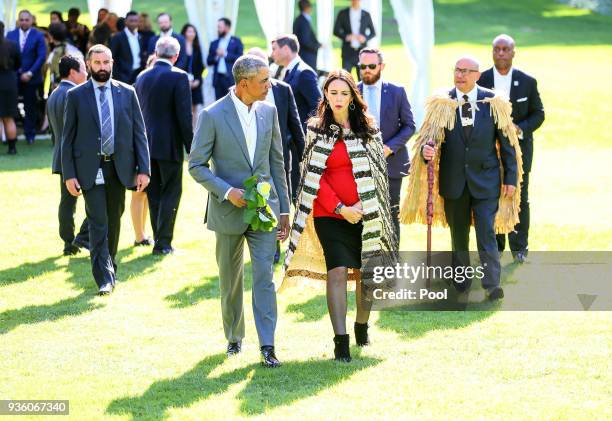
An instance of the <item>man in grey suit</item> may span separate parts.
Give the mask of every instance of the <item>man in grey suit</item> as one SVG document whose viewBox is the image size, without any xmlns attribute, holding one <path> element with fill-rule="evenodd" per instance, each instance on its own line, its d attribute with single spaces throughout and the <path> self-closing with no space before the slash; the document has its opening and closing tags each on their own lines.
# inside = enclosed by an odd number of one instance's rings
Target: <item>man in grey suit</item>
<svg viewBox="0 0 612 421">
<path fill-rule="evenodd" d="M 243 247 L 245 238 L 249 246 L 253 272 L 252 293 L 253 312 L 261 350 L 262 364 L 266 367 L 276 367 L 280 365 L 274 351 L 274 334 L 277 317 L 276 297 L 273 279 L 273 261 L 277 239 L 286 240 L 289 230 L 289 198 L 284 168 L 282 141 L 275 107 L 263 101 L 271 87 L 268 65 L 262 58 L 246 54 L 236 61 L 232 70 L 236 85 L 227 95 L 205 109 L 199 115 L 189 160 L 189 170 L 192 177 L 209 191 L 209 199 L 207 205 L 207 227 L 216 233 L 216 258 L 219 269 L 222 315 L 225 335 L 228 341 L 227 356 L 235 355 L 241 351 L 241 342 L 245 334 L 243 304 Z M 275 214 L 280 216 L 280 226 L 271 232 L 254 231 L 243 220 L 245 202 L 242 188 L 245 180 L 254 175 L 271 184 L 269 204 Z"/>
<path fill-rule="evenodd" d="M 75 197 L 83 192 L 90 232 L 90 253 L 93 276 L 99 288 L 99 295 L 109 295 L 115 288 L 117 266 L 115 261 L 120 231 L 121 216 L 125 208 L 125 188 L 143 191 L 149 183 L 150 159 L 142 114 L 135 91 L 131 86 L 111 79 L 112 65 L 112 53 L 106 46 L 97 44 L 91 47 L 87 54 L 87 63 L 93 80 L 69 90 L 66 100 L 61 151 L 62 171 L 68 191 Z"/>
<path fill-rule="evenodd" d="M 61 143 L 63 128 L 63 118 L 66 94 L 70 89 L 87 81 L 87 72 L 84 61 L 79 57 L 65 56 L 59 60 L 59 70 L 61 81 L 56 89 L 52 92 L 47 101 L 47 112 L 52 141 L 54 146 L 52 166 L 52 173 L 60 175 L 60 185 L 61 197 L 58 212 L 60 238 L 64 241 L 63 255 L 68 256 L 77 254 L 80 248 L 89 248 L 89 236 L 87 219 L 85 218 L 76 237 L 74 233 L 75 231 L 74 216 L 76 208 L 76 198 L 69 193 L 62 178 L 61 157 Z"/>
</svg>

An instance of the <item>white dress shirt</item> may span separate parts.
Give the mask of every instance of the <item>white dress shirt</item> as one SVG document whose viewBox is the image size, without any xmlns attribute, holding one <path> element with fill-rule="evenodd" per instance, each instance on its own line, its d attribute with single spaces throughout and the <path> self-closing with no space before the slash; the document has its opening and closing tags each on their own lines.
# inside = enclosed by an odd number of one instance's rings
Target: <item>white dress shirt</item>
<svg viewBox="0 0 612 421">
<path fill-rule="evenodd" d="M 31 28 L 24 32 L 22 29 L 19 29 L 19 35 L 20 51 L 23 51 L 28 36 L 32 29 Z"/>
<path fill-rule="evenodd" d="M 361 17 L 361 9 L 353 9 L 352 6 L 349 10 L 350 23 L 351 27 L 351 31 L 353 35 L 360 35 Z M 355 39 L 351 41 L 351 47 L 358 50 L 362 43 Z"/>
<path fill-rule="evenodd" d="M 493 66 L 494 81 L 494 85 L 495 91 L 500 93 L 504 95 L 508 98 L 510 97 L 510 94 L 513 70 L 512 67 L 506 75 L 501 75 L 495 66 Z"/>
<path fill-rule="evenodd" d="M 461 118 L 462 126 L 470 125 L 474 125 L 475 121 L 474 120 L 474 112 L 476 108 L 477 94 L 477 86 L 475 85 L 473 89 L 467 94 L 468 98 L 468 102 L 470 102 L 471 106 L 472 115 L 463 117 L 461 106 L 458 107 L 460 116 Z M 465 94 L 456 88 L 456 94 L 458 102 L 463 101 L 463 97 Z"/>
<path fill-rule="evenodd" d="M 271 104 L 276 106 L 274 97 L 273 90 L 274 89 L 270 88 L 267 93 L 265 101 Z"/>
<path fill-rule="evenodd" d="M 222 48 L 225 52 L 223 57 L 219 57 L 218 62 L 217 69 L 217 73 L 224 74 L 228 73 L 227 63 L 226 65 L 225 57 L 227 54 L 227 49 L 232 35 L 228 33 L 225 37 L 219 38 L 218 48 Z"/>
<path fill-rule="evenodd" d="M 133 34 L 126 26 L 123 31 L 126 33 L 133 61 L 132 70 L 140 69 L 141 63 L 140 52 L 141 52 L 137 29 Z"/>
<path fill-rule="evenodd" d="M 376 120 L 378 127 L 380 127 L 381 100 L 382 96 L 382 79 L 379 79 L 375 84 L 371 85 L 363 84 L 363 95 L 366 102 L 368 106 L 368 112 L 374 116 Z"/>
</svg>

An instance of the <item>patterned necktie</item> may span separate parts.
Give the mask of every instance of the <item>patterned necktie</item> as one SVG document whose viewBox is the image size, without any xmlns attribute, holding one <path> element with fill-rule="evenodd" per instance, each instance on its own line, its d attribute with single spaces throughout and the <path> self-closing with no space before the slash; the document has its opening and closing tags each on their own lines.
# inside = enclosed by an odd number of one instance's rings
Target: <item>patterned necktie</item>
<svg viewBox="0 0 612 421">
<path fill-rule="evenodd" d="M 368 94 L 368 98 L 367 102 L 368 108 L 370 114 L 375 117 L 377 125 L 380 126 L 379 117 L 379 113 L 377 99 L 376 97 L 378 92 L 375 86 L 367 86 Z"/>
<path fill-rule="evenodd" d="M 463 97 L 464 102 L 461 109 L 462 119 L 468 118 L 472 121 L 470 125 L 463 125 L 463 129 L 466 139 L 469 139 L 472 131 L 473 125 L 473 118 L 471 104 L 467 101 L 469 101 L 469 96 L 464 94 Z"/>
<path fill-rule="evenodd" d="M 106 86 L 99 86 L 100 94 L 101 124 L 101 139 L 102 137 L 101 150 L 102 154 L 108 155 L 112 155 L 114 152 L 114 144 L 112 123 L 111 119 L 110 108 L 105 94 Z"/>
</svg>

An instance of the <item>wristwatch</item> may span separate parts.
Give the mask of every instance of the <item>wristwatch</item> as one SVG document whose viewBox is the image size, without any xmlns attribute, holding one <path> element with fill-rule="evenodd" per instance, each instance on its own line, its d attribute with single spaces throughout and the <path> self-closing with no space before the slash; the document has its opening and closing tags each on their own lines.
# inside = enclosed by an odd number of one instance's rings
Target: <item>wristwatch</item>
<svg viewBox="0 0 612 421">
<path fill-rule="evenodd" d="M 343 205 L 340 201 L 334 210 L 335 215 L 336 214 L 340 214 L 341 209 L 344 207 L 344 203 Z"/>
</svg>

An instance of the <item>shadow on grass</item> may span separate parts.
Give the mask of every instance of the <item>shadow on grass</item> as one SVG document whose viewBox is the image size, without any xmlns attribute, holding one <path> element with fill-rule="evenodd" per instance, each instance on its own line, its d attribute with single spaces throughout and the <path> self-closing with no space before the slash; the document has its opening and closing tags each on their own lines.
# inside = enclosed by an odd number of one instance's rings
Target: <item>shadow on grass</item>
<svg viewBox="0 0 612 421">
<path fill-rule="evenodd" d="M 53 149 L 52 144 L 49 139 L 43 139 L 37 138 L 34 145 L 27 145 L 25 141 L 17 141 L 17 155 L 6 155 L 4 149 L 6 146 L 2 145 L 2 151 L 0 154 L 0 172 L 16 172 L 21 171 L 26 172 L 31 170 L 48 169 L 50 175 L 50 170 L 52 161 Z M 53 174 L 53 177 L 57 177 L 57 193 L 59 197 L 59 176 Z"/>
<path fill-rule="evenodd" d="M 326 295 L 322 294 L 319 294 L 306 301 L 301 303 L 289 304 L 286 309 L 287 313 L 292 313 L 298 315 L 297 322 L 315 322 L 320 320 L 329 314 L 328 313 Z M 348 311 L 354 311 L 356 308 L 354 292 L 348 292 Z"/>
<path fill-rule="evenodd" d="M 220 297 L 219 282 L 219 276 L 210 276 L 202 278 L 202 284 L 195 286 L 191 285 L 184 288 L 177 293 L 166 296 L 165 300 L 171 303 L 171 308 L 183 308 L 195 305 L 205 300 L 212 299 L 217 299 Z M 248 291 L 252 289 L 252 270 L 251 261 L 244 264 L 244 290 Z"/>
<path fill-rule="evenodd" d="M 120 398 L 110 403 L 106 410 L 106 414 L 119 415 L 128 415 L 133 419 L 146 418 L 156 420 L 166 419 L 169 408 L 188 408 L 196 402 L 224 393 L 234 384 L 247 381 L 246 386 L 236 395 L 240 402 L 240 412 L 245 415 L 261 415 L 267 411 L 317 394 L 323 390 L 350 378 L 356 372 L 378 364 L 380 360 L 369 358 L 355 359 L 352 363 L 348 364 L 325 361 L 285 362 L 280 369 L 266 369 L 257 364 L 253 364 L 213 377 L 209 374 L 226 360 L 225 354 L 217 354 L 205 358 L 190 370 L 178 377 L 155 382 L 140 396 Z"/>
<path fill-rule="evenodd" d="M 95 302 L 97 295 L 97 287 L 92 277 L 89 257 L 80 256 L 71 259 L 67 266 L 58 266 L 54 263 L 58 258 L 49 258 L 37 263 L 27 263 L 11 270 L 21 273 L 28 269 L 36 268 L 39 273 L 29 274 L 23 273 L 23 277 L 19 279 L 19 282 L 46 272 L 64 269 L 69 271 L 71 276 L 66 280 L 82 292 L 79 295 L 61 300 L 52 304 L 32 305 L 0 312 L 0 334 L 5 334 L 22 325 L 33 324 L 57 320 L 67 317 L 78 316 L 105 307 L 99 302 Z M 143 275 L 153 270 L 157 260 L 148 255 L 143 255 L 131 260 L 122 266 L 121 261 L 126 256 L 130 254 L 130 250 L 123 249 L 116 255 L 119 262 L 118 273 L 119 277 L 118 288 L 124 283 L 123 279 L 130 279 L 137 275 Z M 108 299 L 113 299 L 111 295 Z"/>
</svg>

